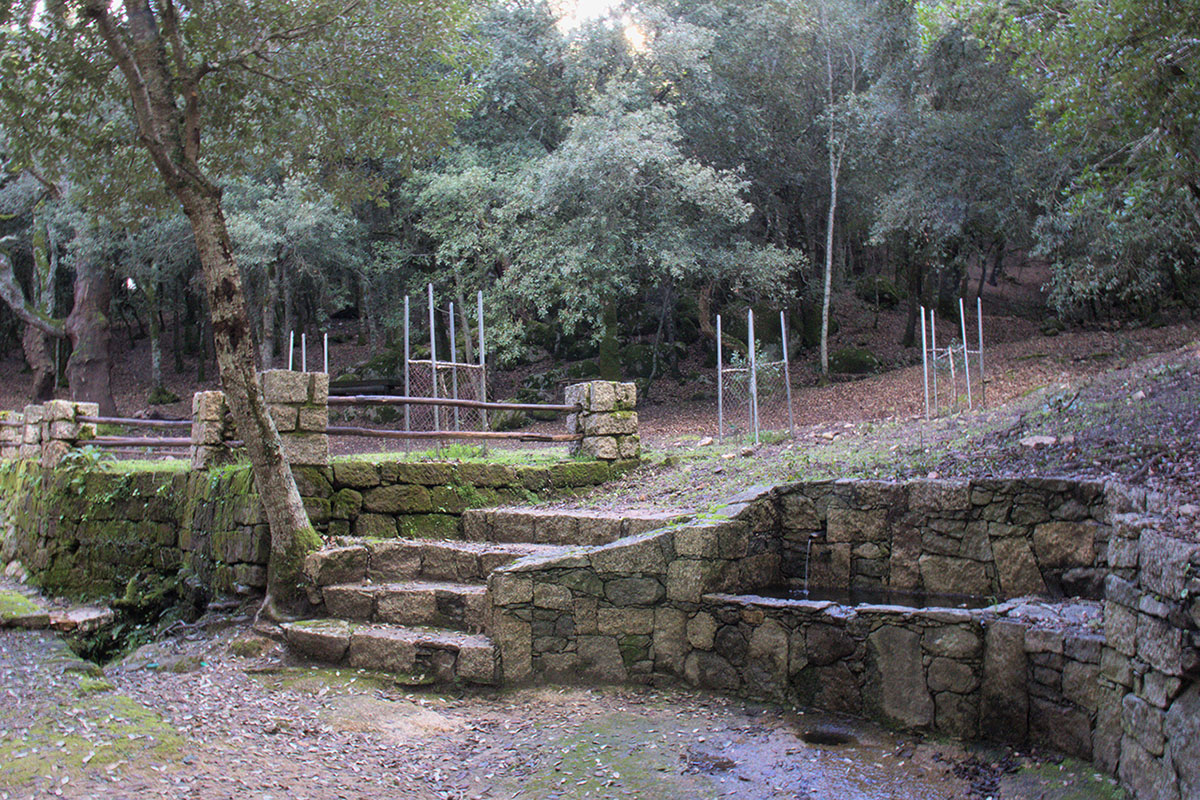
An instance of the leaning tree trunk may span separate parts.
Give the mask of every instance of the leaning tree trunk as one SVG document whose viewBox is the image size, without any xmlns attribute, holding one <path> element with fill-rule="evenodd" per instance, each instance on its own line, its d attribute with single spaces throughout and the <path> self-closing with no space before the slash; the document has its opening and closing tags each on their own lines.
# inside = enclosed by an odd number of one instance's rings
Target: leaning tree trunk
<svg viewBox="0 0 1200 800">
<path fill-rule="evenodd" d="M 270 415 L 256 374 L 254 349 L 241 281 L 220 204 L 219 190 L 189 188 L 179 193 L 187 216 L 191 222 L 207 288 L 216 358 L 221 382 L 238 431 L 246 447 L 259 495 L 267 516 L 271 534 L 271 553 L 268 569 L 268 594 L 264 607 L 270 616 L 277 614 L 276 605 L 296 606 L 301 598 L 299 587 L 305 553 L 319 546 L 321 541 L 312 527 L 284 453 L 281 438 Z"/>
<path fill-rule="evenodd" d="M 120 10 L 105 0 L 83 0 L 84 12 L 105 42 L 128 89 L 140 140 L 171 194 L 180 202 L 191 224 L 207 288 L 218 371 L 236 426 L 248 453 L 256 486 L 267 515 L 271 538 L 267 595 L 261 611 L 268 617 L 277 616 L 276 603 L 300 604 L 302 596 L 299 583 L 305 553 L 321 544 L 308 519 L 276 427 L 270 415 L 256 373 L 256 359 L 243 289 L 222 211 L 220 189 L 206 177 L 201 164 L 202 102 L 199 83 L 205 72 L 186 53 L 176 52 L 175 73 L 168 59 L 161 23 L 168 37 L 178 36 L 178 19 L 173 4 L 157 7 L 146 0 L 126 0 Z"/>
<path fill-rule="evenodd" d="M 87 259 L 81 259 L 76 265 L 73 308 L 65 321 L 65 330 L 72 343 L 72 353 L 65 367 L 72 400 L 97 402 L 101 416 L 116 416 L 117 410 L 111 387 L 111 335 L 108 316 L 111 296 L 110 276 L 104 268 Z"/>
</svg>

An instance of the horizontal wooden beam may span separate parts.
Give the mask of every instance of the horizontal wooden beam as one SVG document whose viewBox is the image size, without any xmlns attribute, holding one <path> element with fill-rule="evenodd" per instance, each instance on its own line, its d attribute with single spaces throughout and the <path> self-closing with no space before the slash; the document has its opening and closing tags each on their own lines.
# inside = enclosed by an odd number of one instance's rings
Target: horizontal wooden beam
<svg viewBox="0 0 1200 800">
<path fill-rule="evenodd" d="M 330 435 L 363 437 L 389 439 L 458 439 L 511 440 L 535 442 L 568 442 L 582 440 L 582 435 L 562 434 L 545 434 L 525 432 L 438 431 L 414 431 L 380 430 L 367 428 L 340 426 L 328 426 L 325 431 Z"/>
<path fill-rule="evenodd" d="M 91 416 L 80 415 L 75 417 L 75 421 L 84 423 L 120 425 L 156 428 L 190 428 L 193 423 L 189 420 L 161 420 Z"/>
<path fill-rule="evenodd" d="M 355 396 L 331 397 L 327 400 L 330 406 L 360 406 L 415 405 L 472 408 L 491 410 L 539 411 L 551 411 L 567 413 L 580 411 L 579 405 L 528 404 L 493 402 L 459 399 L 381 395 L 359 395 Z"/>
<path fill-rule="evenodd" d="M 145 447 L 190 447 L 192 443 L 191 437 L 132 437 L 101 436 L 90 439 L 77 441 L 78 446 L 90 445 L 107 448 L 114 447 L 140 446 Z"/>
</svg>

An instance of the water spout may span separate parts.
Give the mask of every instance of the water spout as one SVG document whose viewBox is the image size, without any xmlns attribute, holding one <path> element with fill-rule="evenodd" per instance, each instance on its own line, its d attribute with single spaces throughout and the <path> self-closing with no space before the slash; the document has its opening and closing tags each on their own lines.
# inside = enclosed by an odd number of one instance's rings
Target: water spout
<svg viewBox="0 0 1200 800">
<path fill-rule="evenodd" d="M 811 556 L 811 543 L 821 534 L 818 532 L 814 532 L 809 535 L 806 544 L 805 566 L 804 579 L 801 597 L 807 599 L 809 595 L 809 576 Z"/>
</svg>

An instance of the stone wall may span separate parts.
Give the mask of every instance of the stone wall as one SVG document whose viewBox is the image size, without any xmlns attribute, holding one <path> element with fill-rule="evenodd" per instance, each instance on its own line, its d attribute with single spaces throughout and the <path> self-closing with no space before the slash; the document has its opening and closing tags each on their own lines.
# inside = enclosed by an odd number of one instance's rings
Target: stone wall
<svg viewBox="0 0 1200 800">
<path fill-rule="evenodd" d="M 1101 708 L 1097 722 L 1095 760 L 1104 769 L 1115 772 L 1138 797 L 1177 800 L 1200 799 L 1200 659 L 1200 544 L 1174 537 L 1160 529 L 1160 520 L 1132 504 L 1114 519 L 1114 536 L 1110 549 L 1112 561 L 1121 566 L 1121 573 L 1107 577 L 1104 605 L 1104 640 L 1099 681 Z"/>
<path fill-rule="evenodd" d="M 875 481 L 831 481 L 780 487 L 770 497 L 780 511 L 784 580 L 799 587 L 807 573 L 810 587 L 874 589 L 939 594 L 953 593 L 1003 599 L 1032 593 L 1100 598 L 1107 569 L 1106 545 L 1110 532 L 1102 484 L 1047 479 L 956 482 L 912 481 L 904 484 Z"/>
<path fill-rule="evenodd" d="M 0 465 L 0 566 L 18 561 L 36 584 L 55 594 L 94 597 L 120 595 L 129 579 L 139 575 L 175 576 L 183 565 L 202 588 L 215 593 L 254 593 L 265 587 L 270 535 L 248 466 L 229 466 L 196 472 L 185 463 L 133 471 L 79 461 L 51 469 L 20 459 Z M 528 500 L 538 493 L 550 493 L 599 484 L 622 472 L 631 463 L 569 462 L 540 465 L 347 460 L 325 467 L 294 467 L 294 474 L 313 524 L 328 536 L 462 538 L 461 514 L 465 509 Z"/>
<path fill-rule="evenodd" d="M 866 716 L 899 726 L 953 735 L 1050 746 L 1116 773 L 1140 797 L 1193 798 L 1200 755 L 1198 676 L 1200 593 L 1198 548 L 1157 533 L 1158 518 L 1131 517 L 1131 500 L 1113 487 L 1057 480 L 960 482 L 826 482 L 750 492 L 713 516 L 558 557 L 524 559 L 492 573 L 493 634 L 501 649 L 504 681 L 648 682 L 667 677 L 714 689 Z M 810 576 L 828 584 L 992 595 L 997 603 L 984 609 L 859 606 L 757 597 L 754 591 L 800 575 L 811 539 Z M 1002 599 L 1030 592 L 1058 592 L 1078 599 L 1053 603 Z"/>
<path fill-rule="evenodd" d="M 640 442 L 636 404 L 636 386 L 632 383 L 618 383 L 607 381 L 593 381 L 565 387 L 565 404 L 578 406 L 578 410 L 568 415 L 567 428 L 569 433 L 583 436 L 581 440 L 572 444 L 572 454 L 607 461 L 638 458 L 640 454 Z"/>
</svg>

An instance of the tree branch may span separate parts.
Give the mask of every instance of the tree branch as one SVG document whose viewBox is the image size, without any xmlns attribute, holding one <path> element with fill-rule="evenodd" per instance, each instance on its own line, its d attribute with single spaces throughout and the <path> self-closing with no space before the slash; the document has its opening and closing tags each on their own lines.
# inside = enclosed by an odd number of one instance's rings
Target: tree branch
<svg viewBox="0 0 1200 800">
<path fill-rule="evenodd" d="M 50 197 L 56 200 L 61 198 L 62 194 L 61 189 L 54 183 L 47 178 L 34 166 L 27 166 L 23 169 L 26 172 L 45 188 Z"/>
<path fill-rule="evenodd" d="M 65 327 L 62 321 L 43 316 L 30 306 L 16 280 L 9 257 L 5 252 L 0 251 L 0 296 L 18 318 L 27 324 L 33 326 L 48 335 L 61 339 L 66 337 Z M 1 244 L 6 240 L 0 240 Z"/>
<path fill-rule="evenodd" d="M 140 134 L 155 165 L 168 180 L 179 181 L 180 177 L 179 170 L 169 157 L 166 146 L 156 129 L 151 93 L 137 62 L 109 11 L 109 4 L 104 0 L 86 0 L 85 15 L 94 21 L 111 55 L 126 79 Z"/>
<path fill-rule="evenodd" d="M 259 37 L 250 45 L 244 48 L 234 55 L 216 62 L 207 62 L 197 68 L 197 78 L 234 66 L 248 68 L 248 63 L 251 59 L 270 60 L 271 53 L 270 49 L 273 44 L 294 42 L 328 26 L 347 15 L 362 4 L 362 0 L 352 0 L 339 11 L 322 20 L 270 33 Z"/>
<path fill-rule="evenodd" d="M 184 46 L 178 24 L 178 17 L 173 0 L 158 0 L 159 15 L 162 20 L 163 32 L 170 44 L 175 67 L 175 79 L 178 84 L 179 92 L 184 98 L 185 104 L 183 117 L 184 129 L 182 138 L 185 158 L 190 162 L 199 160 L 200 140 L 200 112 L 199 107 L 198 70 L 188 69 Z"/>
</svg>

